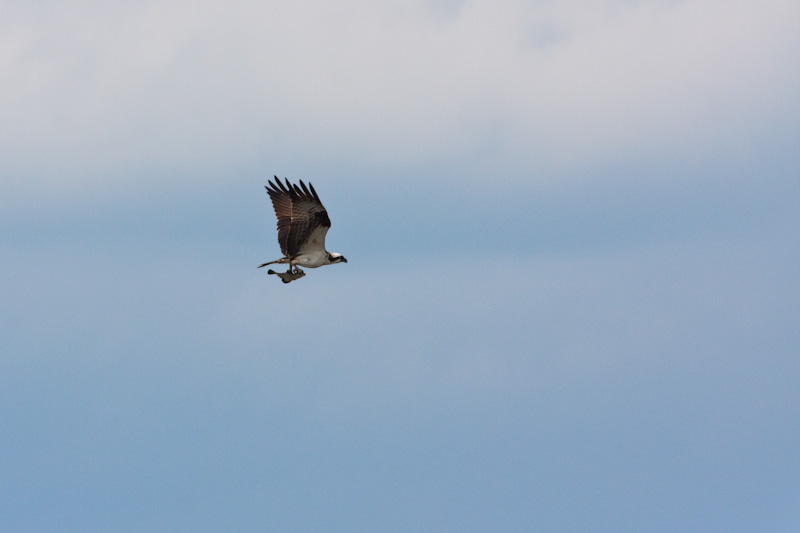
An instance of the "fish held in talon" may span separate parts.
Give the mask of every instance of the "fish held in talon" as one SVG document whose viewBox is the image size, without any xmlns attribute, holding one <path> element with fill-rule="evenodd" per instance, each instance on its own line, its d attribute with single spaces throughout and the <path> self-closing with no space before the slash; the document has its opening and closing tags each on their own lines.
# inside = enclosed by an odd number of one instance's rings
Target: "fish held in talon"
<svg viewBox="0 0 800 533">
<path fill-rule="evenodd" d="M 300 270 L 281 272 L 275 272 L 273 269 L 268 270 L 268 274 L 272 275 L 276 275 L 282 279 L 283 283 L 289 283 L 293 281 L 303 277 L 306 275 L 304 271 Z"/>
</svg>

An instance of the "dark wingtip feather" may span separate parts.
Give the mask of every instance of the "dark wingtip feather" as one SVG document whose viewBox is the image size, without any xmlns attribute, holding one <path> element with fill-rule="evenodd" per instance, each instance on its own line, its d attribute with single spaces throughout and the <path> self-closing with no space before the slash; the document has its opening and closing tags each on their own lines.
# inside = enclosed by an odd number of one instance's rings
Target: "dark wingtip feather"
<svg viewBox="0 0 800 533">
<path fill-rule="evenodd" d="M 271 180 L 268 181 L 270 187 L 264 186 L 272 197 L 272 195 L 288 194 L 292 198 L 302 197 L 313 198 L 318 201 L 320 201 L 318 194 L 311 183 L 305 184 L 303 180 L 299 180 L 299 184 L 293 184 L 286 178 L 282 181 L 276 176 L 274 176 L 275 182 Z"/>
<path fill-rule="evenodd" d="M 275 179 L 275 183 L 273 183 L 270 179 L 269 183 L 271 186 L 274 193 L 287 192 L 281 181 L 276 176 Z"/>
</svg>

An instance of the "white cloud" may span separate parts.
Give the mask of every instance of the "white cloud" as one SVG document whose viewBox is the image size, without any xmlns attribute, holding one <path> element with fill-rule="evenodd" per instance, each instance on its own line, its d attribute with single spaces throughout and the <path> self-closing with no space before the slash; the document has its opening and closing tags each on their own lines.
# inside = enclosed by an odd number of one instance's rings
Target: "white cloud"
<svg viewBox="0 0 800 533">
<path fill-rule="evenodd" d="M 91 2 L 38 5 L 20 2 L 6 8 L 0 24 L 0 87 L 3 154 L 0 163 L 5 180 L 21 191 L 33 184 L 74 188 L 124 176 L 128 168 L 197 169 L 266 156 L 277 163 L 292 154 L 324 161 L 364 161 L 374 166 L 466 157 L 487 147 L 494 157 L 531 170 L 579 166 L 595 161 L 733 146 L 737 151 L 775 122 L 798 119 L 797 91 L 800 71 L 794 60 L 800 48 L 800 9 L 793 0 L 745 1 L 696 0 L 679 2 L 388 2 L 188 2 L 100 5 Z"/>
</svg>

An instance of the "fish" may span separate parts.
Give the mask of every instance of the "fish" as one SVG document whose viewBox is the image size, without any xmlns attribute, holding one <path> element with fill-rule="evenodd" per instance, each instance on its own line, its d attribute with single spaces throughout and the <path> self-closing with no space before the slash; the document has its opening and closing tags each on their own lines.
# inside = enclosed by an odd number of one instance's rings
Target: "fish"
<svg viewBox="0 0 800 533">
<path fill-rule="evenodd" d="M 267 273 L 276 275 L 282 279 L 283 283 L 289 283 L 302 277 L 306 275 L 304 271 L 299 269 L 295 269 L 294 271 L 291 269 L 284 272 L 276 272 L 271 269 Z"/>
</svg>

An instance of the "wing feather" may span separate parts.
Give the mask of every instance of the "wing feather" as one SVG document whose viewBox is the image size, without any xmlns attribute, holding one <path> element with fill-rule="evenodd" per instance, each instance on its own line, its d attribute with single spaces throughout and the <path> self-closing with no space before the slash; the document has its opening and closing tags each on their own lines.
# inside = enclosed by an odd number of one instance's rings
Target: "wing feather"
<svg viewBox="0 0 800 533">
<path fill-rule="evenodd" d="M 278 240 L 282 253 L 290 259 L 302 252 L 325 250 L 324 242 L 326 233 L 331 224 L 327 213 L 312 185 L 299 181 L 300 185 L 294 184 L 285 179 L 285 185 L 275 175 L 275 183 L 270 180 L 266 188 L 272 202 L 277 219 Z"/>
</svg>

